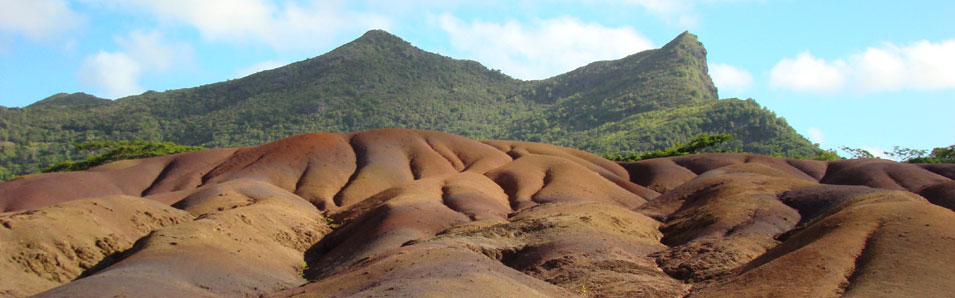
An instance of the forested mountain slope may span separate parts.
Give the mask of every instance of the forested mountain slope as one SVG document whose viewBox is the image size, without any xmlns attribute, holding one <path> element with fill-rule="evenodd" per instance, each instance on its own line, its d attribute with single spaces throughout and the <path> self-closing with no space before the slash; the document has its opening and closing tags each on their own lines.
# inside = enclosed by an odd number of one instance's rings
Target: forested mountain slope
<svg viewBox="0 0 955 298">
<path fill-rule="evenodd" d="M 377 29 L 324 55 L 234 80 L 184 89 L 145 93 L 109 101 L 84 94 L 58 94 L 23 108 L 0 108 L 0 179 L 34 172 L 58 160 L 83 158 L 70 148 L 73 143 L 91 140 L 152 140 L 210 147 L 253 145 L 304 132 L 341 132 L 393 127 L 440 130 L 477 139 L 510 139 L 545 142 L 597 152 L 611 152 L 659 149 L 703 133 L 733 133 L 739 136 L 727 149 L 792 156 L 815 155 L 820 150 L 800 136 L 779 117 L 750 100 L 720 99 L 706 70 L 706 51 L 694 35 L 685 32 L 659 49 L 645 51 L 617 60 L 596 62 L 553 78 L 535 81 L 518 80 L 469 60 L 458 60 L 424 51 L 388 33 Z"/>
</svg>

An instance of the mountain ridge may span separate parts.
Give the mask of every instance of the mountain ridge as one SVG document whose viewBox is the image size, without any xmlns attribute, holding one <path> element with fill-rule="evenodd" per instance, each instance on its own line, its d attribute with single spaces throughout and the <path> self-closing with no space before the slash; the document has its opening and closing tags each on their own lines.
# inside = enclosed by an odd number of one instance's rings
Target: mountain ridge
<svg viewBox="0 0 955 298">
<path fill-rule="evenodd" d="M 152 91 L 94 105 L 41 105 L 0 111 L 0 138 L 13 144 L 0 153 L 0 178 L 9 179 L 16 175 L 36 172 L 42 167 L 62 159 L 82 157 L 82 153 L 70 150 L 70 144 L 95 139 L 172 141 L 180 144 L 219 147 L 254 145 L 305 132 L 344 132 L 383 128 L 406 128 L 439 130 L 478 139 L 509 139 L 544 142 L 596 152 L 643 151 L 664 148 L 703 133 L 734 133 L 742 138 L 722 149 L 792 156 L 814 156 L 819 150 L 772 113 L 751 100 L 721 99 L 707 72 L 704 47 L 691 32 L 684 32 L 661 48 L 638 53 L 616 60 L 595 62 L 547 79 L 530 81 L 516 79 L 472 61 L 455 59 L 422 50 L 386 31 L 374 30 L 325 54 L 233 80 L 162 92 Z"/>
</svg>

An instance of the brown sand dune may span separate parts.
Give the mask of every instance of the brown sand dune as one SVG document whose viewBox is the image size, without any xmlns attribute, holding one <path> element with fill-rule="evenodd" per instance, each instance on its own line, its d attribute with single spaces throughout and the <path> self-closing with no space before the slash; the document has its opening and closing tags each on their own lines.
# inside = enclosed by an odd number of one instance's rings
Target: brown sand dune
<svg viewBox="0 0 955 298">
<path fill-rule="evenodd" d="M 434 131 L 388 129 L 342 134 L 317 133 L 295 136 L 259 146 L 209 150 L 138 160 L 122 161 L 81 172 L 33 175 L 0 184 L 0 286 L 0 296 L 156 296 L 306 296 L 313 297 L 374 296 L 555 297 L 578 296 L 615 297 L 807 297 L 852 296 L 941 297 L 955 294 L 955 165 L 910 165 L 881 160 L 816 161 L 783 159 L 751 154 L 701 154 L 617 164 L 585 152 L 544 144 L 510 141 L 478 141 Z"/>
</svg>

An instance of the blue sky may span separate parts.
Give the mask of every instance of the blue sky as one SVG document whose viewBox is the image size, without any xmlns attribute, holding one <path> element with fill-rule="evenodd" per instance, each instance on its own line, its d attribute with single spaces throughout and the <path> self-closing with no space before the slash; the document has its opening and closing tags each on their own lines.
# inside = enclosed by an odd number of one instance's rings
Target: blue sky
<svg viewBox="0 0 955 298">
<path fill-rule="evenodd" d="M 684 30 L 697 34 L 708 50 L 709 68 L 722 97 L 752 98 L 782 116 L 800 133 L 825 148 L 845 146 L 879 151 L 898 146 L 927 149 L 955 144 L 955 29 L 955 3 L 946 1 L 603 0 L 553 1 L 389 1 L 143 0 L 0 0 L 0 106 L 24 106 L 58 92 L 85 92 L 112 99 L 153 90 L 161 91 L 218 82 L 316 56 L 354 39 L 369 29 L 382 28 L 425 50 L 460 59 L 471 59 L 520 79 L 538 79 L 556 75 L 597 60 L 615 59 L 664 44 Z"/>
</svg>

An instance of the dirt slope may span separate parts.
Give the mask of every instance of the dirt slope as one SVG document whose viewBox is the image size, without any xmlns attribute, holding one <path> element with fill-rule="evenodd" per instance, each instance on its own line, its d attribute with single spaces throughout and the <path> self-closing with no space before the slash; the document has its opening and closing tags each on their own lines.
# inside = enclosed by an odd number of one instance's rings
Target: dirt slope
<svg viewBox="0 0 955 298">
<path fill-rule="evenodd" d="M 880 160 L 826 162 L 782 159 L 750 154 L 702 154 L 618 164 L 582 151 L 543 144 L 509 141 L 478 141 L 439 132 L 389 129 L 346 134 L 305 134 L 254 147 L 219 149 L 114 163 L 82 172 L 35 175 L 0 184 L 0 296 L 258 296 L 281 297 L 371 296 L 564 297 L 817 297 L 844 296 L 943 297 L 955 292 L 955 211 L 955 165 L 912 165 Z"/>
</svg>

